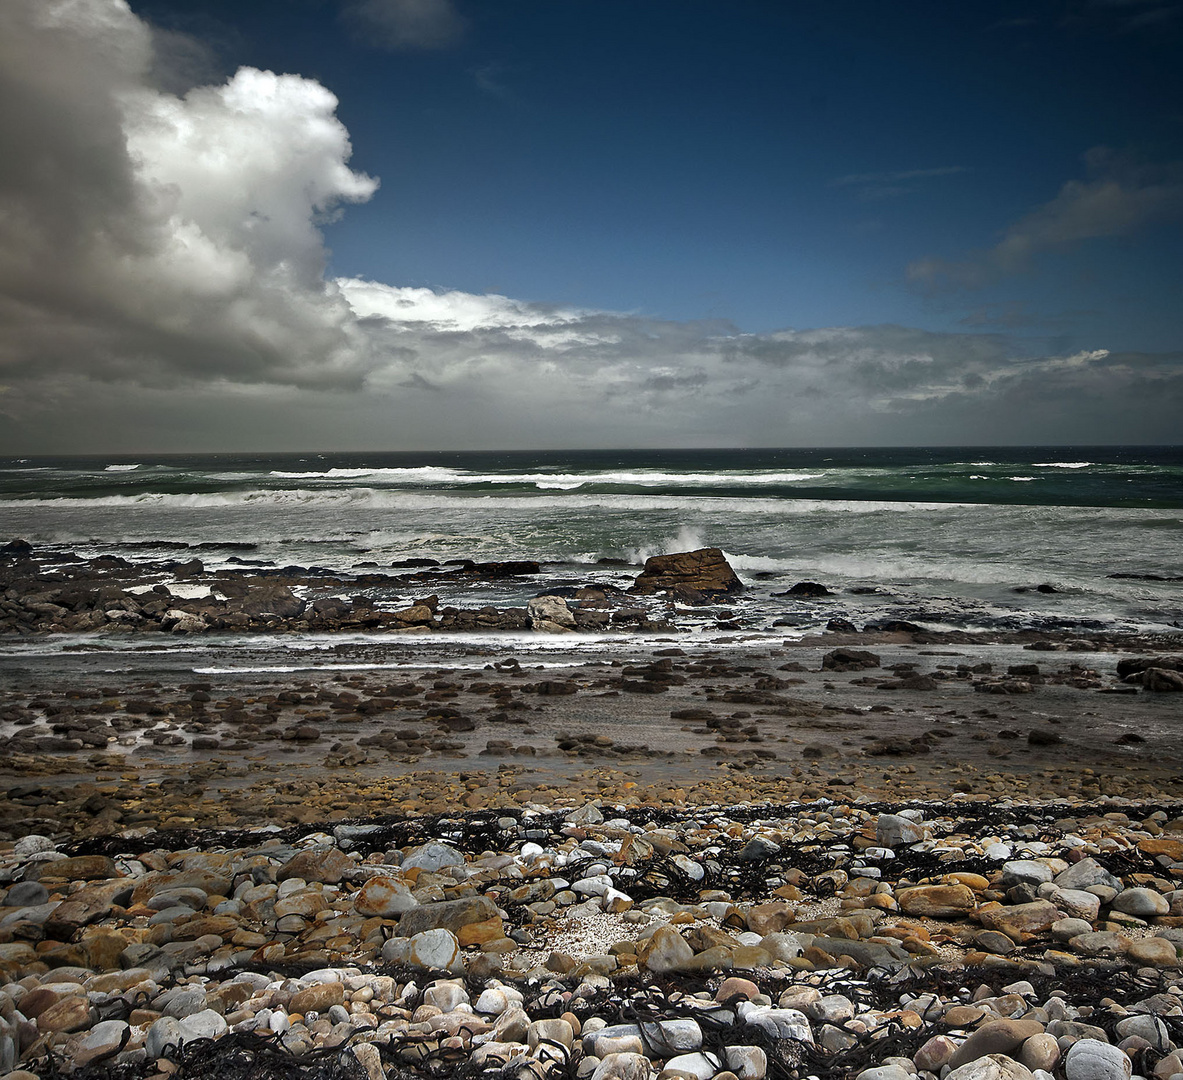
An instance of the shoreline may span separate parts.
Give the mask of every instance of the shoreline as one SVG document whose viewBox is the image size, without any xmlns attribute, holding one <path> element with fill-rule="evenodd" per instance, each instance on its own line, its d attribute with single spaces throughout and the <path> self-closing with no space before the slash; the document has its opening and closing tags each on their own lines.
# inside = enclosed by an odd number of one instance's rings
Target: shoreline
<svg viewBox="0 0 1183 1080">
<path fill-rule="evenodd" d="M 703 637 L 671 630 L 485 635 L 423 631 L 287 632 L 294 615 L 236 631 L 40 633 L 0 638 L 14 662 L 0 673 L 0 978 L 0 1062 L 47 1076 L 108 1062 L 130 1079 L 224 1074 L 246 1053 L 284 1077 L 311 1076 L 330 1058 L 342 1076 L 379 1080 L 512 1063 L 522 1080 L 815 1076 L 835 1080 L 965 1080 L 1082 1080 L 1071 1055 L 1119 1053 L 1146 1080 L 1170 1080 L 1183 1012 L 1183 739 L 1173 685 L 1183 659 L 1177 635 L 938 635 L 914 627 L 796 637 L 730 631 Z"/>
</svg>

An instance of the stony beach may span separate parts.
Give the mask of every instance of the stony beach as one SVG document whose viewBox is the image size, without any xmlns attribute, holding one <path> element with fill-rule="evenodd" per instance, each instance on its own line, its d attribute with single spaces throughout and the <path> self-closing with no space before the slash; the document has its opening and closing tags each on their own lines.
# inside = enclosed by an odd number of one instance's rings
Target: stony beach
<svg viewBox="0 0 1183 1080">
<path fill-rule="evenodd" d="M 9 642 L 73 641 L 69 670 L 13 652 L 0 688 L 0 972 L 0 1076 L 380 1076 L 785 1077 L 1115 1080 L 1183 1074 L 1183 746 L 1180 635 L 945 634 L 914 625 L 838 626 L 810 638 L 748 634 L 727 608 L 734 589 L 714 554 L 648 567 L 630 591 L 544 587 L 525 609 L 448 607 L 426 590 L 436 576 L 532 575 L 537 569 L 508 563 L 416 568 L 343 580 L 296 567 L 271 575 L 81 559 L 9 545 L 1 560 L 0 631 Z M 331 664 L 219 665 L 226 634 L 331 643 Z M 87 649 L 92 634 L 127 642 L 116 663 Z M 507 634 L 505 648 L 465 637 L 477 625 Z M 577 648 L 591 634 L 611 649 Z"/>
</svg>

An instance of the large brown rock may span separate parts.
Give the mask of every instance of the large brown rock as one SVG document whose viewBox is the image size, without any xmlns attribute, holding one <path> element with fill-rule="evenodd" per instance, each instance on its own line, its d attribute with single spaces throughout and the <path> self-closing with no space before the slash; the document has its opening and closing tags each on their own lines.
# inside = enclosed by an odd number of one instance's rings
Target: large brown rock
<svg viewBox="0 0 1183 1080">
<path fill-rule="evenodd" d="M 104 880 L 117 877 L 119 872 L 113 859 L 107 856 L 93 855 L 84 855 L 49 861 L 27 868 L 25 872 L 25 880 L 43 881 L 55 879 L 74 880 Z"/>
<path fill-rule="evenodd" d="M 338 884 L 345 876 L 357 869 L 357 864 L 338 848 L 328 848 L 301 852 L 282 865 L 276 873 L 276 880 L 281 882 L 291 878 L 296 878 L 330 884 Z"/>
<path fill-rule="evenodd" d="M 1031 902 L 1010 906 L 1002 906 L 978 911 L 978 917 L 981 923 L 986 929 L 999 931 L 1019 942 L 1032 935 L 1048 930 L 1061 916 L 1055 905 L 1046 900 L 1039 899 Z"/>
<path fill-rule="evenodd" d="M 1029 1038 L 1043 1033 L 1043 1025 L 1034 1020 L 1001 1019 L 984 1024 L 973 1032 L 953 1054 L 948 1063 L 951 1068 L 955 1069 L 971 1061 L 993 1054 L 1011 1055 Z"/>
<path fill-rule="evenodd" d="M 60 940 L 69 940 L 78 928 L 106 917 L 113 909 L 116 899 L 122 893 L 131 893 L 131 886 L 127 879 L 116 879 L 111 881 L 85 886 L 71 894 L 52 912 L 46 923 L 46 932 L 51 936 Z"/>
<path fill-rule="evenodd" d="M 344 985 L 339 982 L 320 983 L 296 992 L 292 997 L 288 1005 L 289 1012 L 305 1014 L 311 1011 L 319 1013 L 327 1013 L 332 1006 L 342 1004 L 344 1000 Z"/>
<path fill-rule="evenodd" d="M 1151 856 L 1164 855 L 1175 861 L 1183 860 L 1183 839 L 1179 839 L 1167 837 L 1154 837 L 1138 841 L 1137 847 L 1142 853 Z"/>
<path fill-rule="evenodd" d="M 749 930 L 762 936 L 768 934 L 782 931 L 796 920 L 796 906 L 783 901 L 773 901 L 767 903 L 755 905 L 748 910 L 746 916 Z"/>
<path fill-rule="evenodd" d="M 918 886 L 901 890 L 896 897 L 901 909 L 909 915 L 942 918 L 956 918 L 966 914 L 976 907 L 976 899 L 974 893 L 966 886 L 962 884 Z"/>
<path fill-rule="evenodd" d="M 59 1032 L 75 1032 L 92 1025 L 95 1018 L 86 996 L 77 995 L 64 997 L 40 1013 L 37 1018 L 37 1028 L 40 1033 Z"/>
<path fill-rule="evenodd" d="M 718 548 L 703 548 L 695 551 L 655 556 L 648 559 L 630 591 L 639 594 L 651 594 L 663 591 L 670 591 L 676 599 L 691 603 L 709 601 L 717 597 L 738 593 L 743 590 L 743 585 Z"/>
<path fill-rule="evenodd" d="M 492 900 L 484 895 L 426 904 L 411 909 L 403 913 L 399 921 L 398 935 L 410 938 L 422 932 L 433 929 L 446 929 L 455 933 L 464 927 L 476 923 L 483 923 L 498 916 L 498 909 Z"/>
<path fill-rule="evenodd" d="M 131 897 L 131 904 L 144 904 L 158 893 L 168 890 L 186 888 L 200 889 L 208 895 L 228 895 L 232 890 L 231 875 L 203 868 L 196 868 L 176 871 L 153 872 L 135 879 L 135 887 Z"/>
</svg>

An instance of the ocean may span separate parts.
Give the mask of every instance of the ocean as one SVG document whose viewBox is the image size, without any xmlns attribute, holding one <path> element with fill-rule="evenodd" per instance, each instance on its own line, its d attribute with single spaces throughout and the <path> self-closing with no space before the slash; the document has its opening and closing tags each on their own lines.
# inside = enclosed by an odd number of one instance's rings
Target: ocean
<svg viewBox="0 0 1183 1080">
<path fill-rule="evenodd" d="M 88 556 L 113 554 L 139 561 L 200 557 L 207 568 L 301 566 L 370 573 L 408 559 L 535 560 L 545 565 L 538 579 L 438 589 L 442 601 L 463 607 L 522 604 L 541 587 L 601 583 L 627 587 L 646 556 L 709 546 L 722 548 L 748 590 L 728 606 L 735 623 L 750 633 L 800 637 L 839 617 L 857 624 L 899 618 L 941 631 L 1170 631 L 1183 625 L 1183 447 L 1046 447 L 1034 448 L 817 449 L 470 453 L 232 454 L 8 459 L 0 462 L 0 542 L 11 537 Z M 810 599 L 779 595 L 801 580 L 824 584 L 832 595 Z M 716 632 L 718 612 L 689 617 L 686 628 L 705 637 Z"/>
</svg>

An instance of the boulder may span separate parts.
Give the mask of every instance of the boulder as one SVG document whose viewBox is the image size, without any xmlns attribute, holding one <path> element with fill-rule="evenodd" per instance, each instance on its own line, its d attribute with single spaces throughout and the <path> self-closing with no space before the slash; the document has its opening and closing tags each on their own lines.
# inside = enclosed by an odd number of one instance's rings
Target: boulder
<svg viewBox="0 0 1183 1080">
<path fill-rule="evenodd" d="M 909 915 L 942 918 L 957 918 L 973 910 L 976 905 L 976 899 L 972 890 L 963 884 L 917 886 L 901 890 L 896 897 L 901 909 Z"/>
<path fill-rule="evenodd" d="M 464 970 L 458 938 L 449 929 L 437 928 L 423 931 L 409 938 L 397 937 L 387 940 L 383 946 L 382 953 L 383 959 L 391 963 L 401 963 L 432 970 L 445 970 L 459 975 Z"/>
<path fill-rule="evenodd" d="M 417 906 L 418 902 L 404 883 L 396 879 L 383 875 L 376 875 L 368 880 L 360 890 L 354 904 L 355 911 L 364 916 L 377 916 L 383 918 L 395 917 Z"/>
<path fill-rule="evenodd" d="M 416 604 L 407 608 L 392 612 L 392 618 L 403 626 L 428 626 L 433 624 L 433 612 L 429 606 L 422 604 Z"/>
<path fill-rule="evenodd" d="M 53 910 L 46 922 L 46 932 L 62 940 L 68 940 L 78 928 L 106 917 L 111 911 L 121 894 L 132 892 L 128 880 L 116 880 L 85 886 L 75 891 Z"/>
<path fill-rule="evenodd" d="M 1086 857 L 1055 876 L 1054 882 L 1060 889 L 1074 889 L 1085 890 L 1094 885 L 1105 885 L 1120 893 L 1123 887 L 1122 882 L 1091 857 Z"/>
<path fill-rule="evenodd" d="M 1173 941 L 1162 937 L 1148 937 L 1133 940 L 1125 951 L 1129 959 L 1139 964 L 1160 967 L 1173 967 L 1183 965 L 1183 957 Z"/>
<path fill-rule="evenodd" d="M 947 1062 L 954 1071 L 961 1066 L 982 1057 L 999 1054 L 1010 1054 L 1019 1049 L 1026 1040 L 1034 1036 L 1043 1034 L 1043 1026 L 1034 1020 L 1003 1019 L 986 1023 L 979 1027 L 961 1044 Z"/>
<path fill-rule="evenodd" d="M 270 616 L 286 619 L 298 617 L 303 612 L 304 602 L 296 597 L 288 587 L 274 582 L 268 582 L 251 587 L 239 608 L 242 613 L 255 618 Z"/>
<path fill-rule="evenodd" d="M 304 1014 L 309 1012 L 326 1013 L 334 1005 L 341 1005 L 344 1000 L 344 985 L 339 982 L 328 982 L 317 984 L 296 992 L 288 1004 L 288 1012 Z"/>
<path fill-rule="evenodd" d="M 869 651 L 850 648 L 838 648 L 824 655 L 822 661 L 822 670 L 841 672 L 873 669 L 881 667 L 881 657 Z"/>
<path fill-rule="evenodd" d="M 716 597 L 736 594 L 744 589 L 742 583 L 718 548 L 705 548 L 694 551 L 649 557 L 629 592 L 646 595 L 664 591 L 670 592 L 674 598 L 688 603 L 709 602 Z"/>
<path fill-rule="evenodd" d="M 921 824 L 903 816 L 885 813 L 878 816 L 876 824 L 876 842 L 883 847 L 893 848 L 902 844 L 910 844 L 922 841 L 925 837 L 925 831 Z"/>
<path fill-rule="evenodd" d="M 1083 1038 L 1072 1045 L 1065 1058 L 1064 1069 L 1067 1080 L 1129 1080 L 1132 1073 L 1132 1063 L 1130 1058 L 1116 1046 L 1090 1038 Z"/>
<path fill-rule="evenodd" d="M 124 1020 L 116 1020 L 103 1021 L 94 1026 L 86 1035 L 80 1036 L 72 1049 L 72 1058 L 75 1066 L 84 1066 L 98 1058 L 109 1056 L 119 1051 L 127 1043 L 130 1033 L 129 1024 Z"/>
<path fill-rule="evenodd" d="M 532 625 L 536 627 L 540 623 L 551 623 L 564 628 L 573 629 L 576 624 L 574 615 L 570 610 L 565 599 L 559 596 L 543 595 L 530 599 L 527 605 L 527 611 Z"/>
<path fill-rule="evenodd" d="M 206 621 L 201 615 L 178 608 L 166 610 L 162 618 L 162 626 L 176 634 L 201 633 L 209 629 Z"/>
<path fill-rule="evenodd" d="M 419 905 L 404 912 L 399 920 L 398 933 L 407 938 L 428 930 L 441 928 L 455 932 L 466 926 L 498 918 L 498 909 L 492 900 L 484 895 Z"/>
<path fill-rule="evenodd" d="M 1163 896 L 1154 890 L 1142 887 L 1133 887 L 1121 891 L 1112 902 L 1112 908 L 1117 911 L 1143 918 L 1159 916 L 1168 914 L 1170 905 Z"/>
<path fill-rule="evenodd" d="M 402 867 L 404 871 L 418 868 L 430 872 L 438 872 L 447 866 L 463 866 L 465 861 L 462 853 L 453 846 L 437 841 L 430 841 L 409 852 L 403 862 Z"/>
<path fill-rule="evenodd" d="M 1183 673 L 1165 668 L 1151 667 L 1142 672 L 1140 678 L 1141 684 L 1146 690 L 1154 692 L 1178 692 L 1183 691 Z"/>
<path fill-rule="evenodd" d="M 54 879 L 95 881 L 116 878 L 119 874 L 114 860 L 107 856 L 95 855 L 84 855 L 49 861 L 27 868 L 25 872 L 25 880 L 41 881 Z"/>
<path fill-rule="evenodd" d="M 638 958 L 638 964 L 658 973 L 683 970 L 691 966 L 694 955 L 692 948 L 672 927 L 664 926 L 658 929 L 645 944 Z"/>
<path fill-rule="evenodd" d="M 356 869 L 357 865 L 348 855 L 334 847 L 301 852 L 282 865 L 276 873 L 276 881 L 281 882 L 291 878 L 297 878 L 329 884 L 337 884 L 348 874 Z"/>
<path fill-rule="evenodd" d="M 955 1080 L 1031 1080 L 1033 1073 L 1023 1065 L 1004 1054 L 991 1054 L 971 1061 L 949 1072 L 946 1076 L 945 1080 L 951 1077 Z"/>
<path fill-rule="evenodd" d="M 627 1052 L 623 1053 L 610 1053 L 602 1058 L 591 1074 L 591 1080 L 648 1080 L 653 1074 L 653 1069 L 648 1059 L 642 1053 Z"/>
<path fill-rule="evenodd" d="M 1040 933 L 1048 929 L 1062 917 L 1055 905 L 1045 900 L 1037 900 L 1011 906 L 985 909 L 978 913 L 979 920 L 986 929 L 995 930 L 1006 934 L 1016 941 L 1022 941 L 1026 936 Z"/>
<path fill-rule="evenodd" d="M 737 1012 L 745 1025 L 757 1027 L 768 1033 L 773 1039 L 786 1039 L 813 1044 L 813 1036 L 808 1019 L 800 1010 L 759 1005 L 749 1002 L 740 1002 L 737 1006 Z"/>
</svg>

